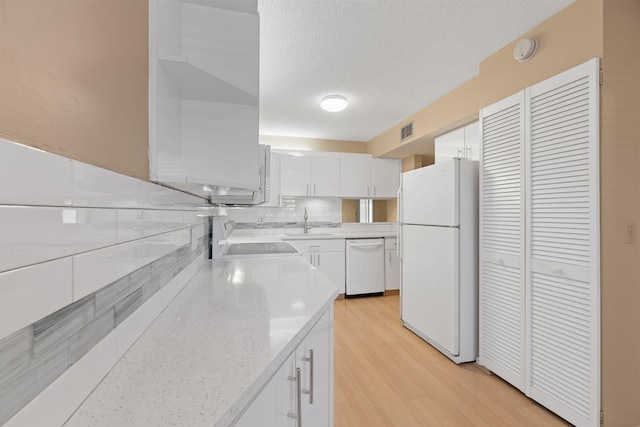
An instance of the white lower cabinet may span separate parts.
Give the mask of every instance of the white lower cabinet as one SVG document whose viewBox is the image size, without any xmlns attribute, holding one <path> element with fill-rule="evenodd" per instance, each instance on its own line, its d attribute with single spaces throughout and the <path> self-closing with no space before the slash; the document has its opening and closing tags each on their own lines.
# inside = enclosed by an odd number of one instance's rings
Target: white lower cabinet
<svg viewBox="0 0 640 427">
<path fill-rule="evenodd" d="M 236 423 L 235 427 L 254 427 L 258 426 L 269 427 L 296 427 L 296 419 L 289 417 L 290 413 L 295 413 L 296 407 L 296 392 L 295 383 L 289 379 L 295 375 L 295 358 L 293 353 L 284 363 L 255 399 Z"/>
<path fill-rule="evenodd" d="M 345 293 L 345 251 L 339 252 L 322 252 L 310 253 L 311 257 L 313 261 L 311 263 L 335 283 L 340 287 L 340 293 Z"/>
<path fill-rule="evenodd" d="M 234 425 L 237 427 L 329 427 L 333 425 L 333 313 L 330 307 L 296 349 L 287 359 Z"/>
<path fill-rule="evenodd" d="M 333 338 L 331 316 L 327 311 L 295 351 L 295 359 L 296 371 L 300 368 L 301 394 L 301 412 L 302 418 L 299 425 L 306 427 L 325 427 L 333 425 L 332 408 L 332 360 L 331 342 Z"/>
<path fill-rule="evenodd" d="M 299 240 L 287 241 L 293 246 L 302 253 L 304 258 L 339 286 L 341 294 L 345 294 L 345 252 L 344 239 L 324 239 L 322 240 Z"/>
<path fill-rule="evenodd" d="M 385 238 L 385 290 L 398 290 L 400 283 L 400 260 L 397 251 L 397 238 Z"/>
</svg>

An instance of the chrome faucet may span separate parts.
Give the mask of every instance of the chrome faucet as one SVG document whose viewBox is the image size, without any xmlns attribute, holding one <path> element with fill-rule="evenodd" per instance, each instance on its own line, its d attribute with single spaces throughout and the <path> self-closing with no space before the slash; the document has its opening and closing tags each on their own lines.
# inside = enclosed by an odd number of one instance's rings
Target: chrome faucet
<svg viewBox="0 0 640 427">
<path fill-rule="evenodd" d="M 304 217 L 304 234 L 308 234 L 309 231 L 311 227 L 309 223 L 308 222 L 308 214 L 307 209 L 305 206 Z"/>
</svg>

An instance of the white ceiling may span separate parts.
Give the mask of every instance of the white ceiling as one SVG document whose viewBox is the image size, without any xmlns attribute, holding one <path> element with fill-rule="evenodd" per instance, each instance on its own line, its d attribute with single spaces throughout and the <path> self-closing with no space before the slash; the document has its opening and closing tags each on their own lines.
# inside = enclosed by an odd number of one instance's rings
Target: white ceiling
<svg viewBox="0 0 640 427">
<path fill-rule="evenodd" d="M 260 81 L 260 134 L 360 141 L 368 141 L 478 74 L 481 61 L 574 1 L 568 0 L 259 0 L 261 28 Z M 321 97 L 340 93 L 348 98 L 351 105 L 341 113 L 328 113 L 319 108 Z"/>
</svg>

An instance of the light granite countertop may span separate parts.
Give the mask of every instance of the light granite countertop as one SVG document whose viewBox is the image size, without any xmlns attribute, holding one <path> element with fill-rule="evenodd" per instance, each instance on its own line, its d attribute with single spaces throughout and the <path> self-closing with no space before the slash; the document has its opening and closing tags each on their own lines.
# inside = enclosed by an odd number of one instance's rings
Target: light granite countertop
<svg viewBox="0 0 640 427">
<path fill-rule="evenodd" d="M 116 365 L 68 421 L 64 426 L 150 426 L 169 425 L 192 426 L 226 426 L 232 423 L 259 392 L 333 302 L 338 293 L 337 286 L 301 257 L 291 256 L 279 258 L 254 258 L 208 261 Z"/>
<path fill-rule="evenodd" d="M 228 240 L 229 243 L 260 242 L 286 241 L 288 240 L 333 239 L 364 238 L 393 238 L 397 237 L 396 224 L 386 224 L 382 226 L 372 226 L 358 225 L 338 227 L 312 228 L 308 234 L 304 234 L 302 228 L 276 229 L 250 229 L 236 230 Z"/>
</svg>

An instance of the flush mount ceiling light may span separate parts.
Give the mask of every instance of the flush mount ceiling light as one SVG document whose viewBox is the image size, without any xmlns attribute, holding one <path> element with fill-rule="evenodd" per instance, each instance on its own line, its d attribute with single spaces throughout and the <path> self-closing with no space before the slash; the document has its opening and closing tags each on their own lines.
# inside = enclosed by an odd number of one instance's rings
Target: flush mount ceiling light
<svg viewBox="0 0 640 427">
<path fill-rule="evenodd" d="M 338 95 L 330 95 L 323 98 L 320 104 L 321 108 L 329 112 L 338 112 L 344 110 L 348 104 L 347 100 L 344 96 Z"/>
</svg>

